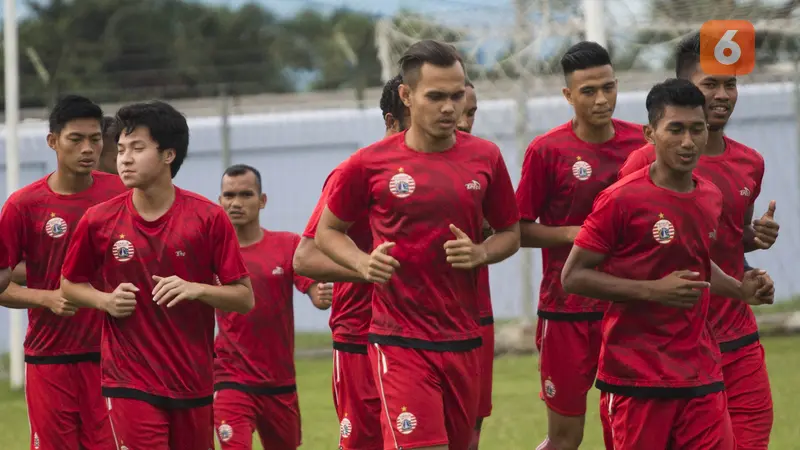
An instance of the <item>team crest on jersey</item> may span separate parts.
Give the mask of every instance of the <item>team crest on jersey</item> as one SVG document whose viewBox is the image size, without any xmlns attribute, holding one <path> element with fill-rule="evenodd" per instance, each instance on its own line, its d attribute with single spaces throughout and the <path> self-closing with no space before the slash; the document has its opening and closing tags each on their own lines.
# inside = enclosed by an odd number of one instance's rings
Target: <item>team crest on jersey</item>
<svg viewBox="0 0 800 450">
<path fill-rule="evenodd" d="M 218 432 L 219 438 L 221 442 L 228 442 L 233 436 L 233 428 L 229 425 L 223 422 L 218 428 Z"/>
<path fill-rule="evenodd" d="M 414 414 L 408 412 L 405 406 L 401 408 L 402 412 L 399 414 L 396 420 L 396 427 L 399 432 L 406 435 L 413 432 L 417 425 L 417 420 Z"/>
<path fill-rule="evenodd" d="M 134 245 L 129 241 L 125 239 L 125 234 L 120 234 L 119 239 L 113 244 L 112 251 L 114 258 L 118 261 L 122 262 L 126 262 L 133 258 L 134 254 Z"/>
<path fill-rule="evenodd" d="M 545 394 L 548 398 L 552 398 L 555 397 L 556 393 L 556 388 L 554 384 L 551 380 L 550 378 L 549 378 L 545 380 L 544 384 L 544 388 Z"/>
<path fill-rule="evenodd" d="M 40 439 L 38 435 L 38 433 L 34 433 L 33 438 L 34 449 L 38 450 L 39 448 L 40 450 Z"/>
<path fill-rule="evenodd" d="M 61 218 L 56 216 L 55 213 L 51 213 L 50 216 L 51 218 L 47 221 L 45 226 L 45 230 L 48 235 L 53 238 L 61 238 L 66 234 L 67 230 L 67 224 L 65 220 Z"/>
<path fill-rule="evenodd" d="M 591 177 L 592 173 L 592 169 L 591 165 L 581 159 L 581 157 L 577 157 L 577 161 L 573 164 L 572 169 L 573 174 L 578 180 L 582 181 L 586 181 Z"/>
<path fill-rule="evenodd" d="M 352 431 L 352 424 L 350 420 L 346 417 L 344 418 L 343 418 L 340 424 L 340 431 L 341 437 L 346 439 L 347 438 L 351 435 Z"/>
<path fill-rule="evenodd" d="M 411 195 L 415 190 L 415 181 L 411 176 L 404 172 L 403 168 L 399 168 L 397 173 L 390 179 L 389 188 L 392 194 L 399 198 L 405 198 Z"/>
<path fill-rule="evenodd" d="M 654 225 L 652 231 L 654 239 L 660 244 L 668 244 L 674 239 L 675 235 L 675 229 L 672 223 L 668 220 L 664 218 L 664 214 L 659 214 L 659 219 Z"/>
<path fill-rule="evenodd" d="M 284 271 L 282 267 L 278 266 L 274 269 L 273 268 L 272 274 L 276 276 L 279 276 L 284 274 Z"/>
</svg>

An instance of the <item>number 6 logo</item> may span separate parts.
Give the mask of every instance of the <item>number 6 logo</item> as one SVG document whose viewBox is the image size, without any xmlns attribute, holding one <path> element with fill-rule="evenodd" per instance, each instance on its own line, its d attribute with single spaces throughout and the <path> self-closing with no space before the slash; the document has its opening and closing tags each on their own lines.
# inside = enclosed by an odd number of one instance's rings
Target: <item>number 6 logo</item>
<svg viewBox="0 0 800 450">
<path fill-rule="evenodd" d="M 701 70 L 710 75 L 726 75 L 731 76 L 744 75 L 753 71 L 755 64 L 755 30 L 751 22 L 744 20 L 712 20 L 703 24 L 700 31 L 700 58 Z"/>
</svg>

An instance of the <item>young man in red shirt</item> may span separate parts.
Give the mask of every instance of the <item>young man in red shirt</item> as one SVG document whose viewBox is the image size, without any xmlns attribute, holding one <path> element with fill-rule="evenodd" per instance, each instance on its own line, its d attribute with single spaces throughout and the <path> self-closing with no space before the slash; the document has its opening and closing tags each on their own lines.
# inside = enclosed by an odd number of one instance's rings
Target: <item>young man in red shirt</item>
<svg viewBox="0 0 800 450">
<path fill-rule="evenodd" d="M 617 172 L 629 154 L 645 143 L 641 126 L 612 118 L 617 98 L 617 83 L 608 52 L 595 42 L 581 42 L 570 48 L 562 58 L 561 63 L 567 85 L 562 92 L 574 110 L 574 117 L 570 122 L 555 128 L 533 140 L 524 157 L 520 182 L 517 188 L 517 199 L 522 219 L 521 224 L 522 247 L 542 248 L 543 271 L 538 308 L 537 345 L 539 352 L 541 396 L 548 408 L 548 435 L 539 449 L 574 450 L 582 443 L 588 392 L 595 378 L 601 338 L 599 326 L 608 303 L 565 293 L 560 283 L 561 270 L 570 250 L 574 238 L 591 209 L 595 196 L 615 181 Z"/>
<path fill-rule="evenodd" d="M 317 279 L 336 282 L 330 320 L 333 337 L 333 369 L 332 380 L 334 403 L 340 423 L 339 447 L 344 450 L 383 450 L 383 439 L 380 428 L 381 404 L 374 378 L 374 372 L 367 353 L 367 336 L 371 318 L 372 284 L 367 282 L 357 273 L 335 263 L 318 249 L 314 241 L 320 217 L 326 205 L 331 186 L 335 185 L 346 161 L 335 168 L 325 181 L 322 194 L 310 218 L 294 257 L 294 265 L 298 273 Z M 385 84 L 380 105 L 385 124 L 385 137 L 391 136 L 408 128 L 408 112 L 399 95 L 398 89 L 403 79 L 398 75 Z M 363 251 L 370 251 L 372 247 L 372 234 L 365 214 L 349 228 L 347 234 Z"/>
<path fill-rule="evenodd" d="M 253 440 L 252 431 L 257 430 L 264 449 L 293 450 L 301 445 L 301 423 L 295 376 L 293 287 L 309 295 L 314 305 L 323 310 L 331 306 L 331 286 L 295 274 L 291 262 L 301 237 L 293 233 L 271 231 L 261 228 L 259 213 L 266 206 L 267 197 L 262 188 L 261 175 L 257 169 L 246 165 L 235 165 L 228 168 L 223 175 L 219 200 L 234 225 L 245 263 L 249 272 L 255 298 L 255 308 L 247 314 L 217 311 L 218 334 L 215 340 L 215 390 L 214 407 L 215 425 L 222 448 L 226 450 L 251 450 Z"/>
<path fill-rule="evenodd" d="M 481 345 L 476 268 L 504 260 L 515 253 L 519 244 L 518 214 L 508 171 L 496 144 L 456 131 L 456 124 L 464 108 L 465 74 L 459 55 L 453 46 L 427 39 L 411 46 L 401 59 L 401 97 L 410 111 L 411 127 L 404 133 L 395 135 L 358 151 L 348 159 L 329 195 L 316 234 L 315 242 L 332 260 L 360 274 L 362 278 L 375 283 L 369 353 L 382 402 L 381 423 L 385 448 L 401 447 L 443 449 L 467 449 L 477 418 L 480 367 L 479 350 Z M 362 251 L 346 234 L 352 223 L 367 213 L 373 236 L 372 254 Z M 479 245 L 484 216 L 497 233 Z"/>
<path fill-rule="evenodd" d="M 746 252 L 770 248 L 777 239 L 779 227 L 774 217 L 775 201 L 771 202 L 769 208 L 760 219 L 753 221 L 754 205 L 760 192 L 764 171 L 764 158 L 755 150 L 725 136 L 724 129 L 734 109 L 738 96 L 737 77 L 707 74 L 700 67 L 700 33 L 695 33 L 682 41 L 676 50 L 677 77 L 691 81 L 704 94 L 706 101 L 705 107 L 709 128 L 708 142 L 695 170 L 697 174 L 709 180 L 722 191 L 724 200 L 718 240 L 712 247 L 712 257 L 725 273 L 737 279 L 743 279 L 747 264 L 741 256 Z M 722 363 L 729 410 L 739 450 L 767 450 L 773 421 L 772 397 L 763 348 L 760 343 L 757 324 L 751 307 L 737 300 L 714 296 L 711 302 L 709 321 L 723 356 Z M 649 144 L 630 155 L 620 172 L 620 178 L 646 167 L 655 160 L 655 148 Z"/>
<path fill-rule="evenodd" d="M 213 398 L 213 345 L 215 322 L 214 309 L 245 313 L 253 309 L 253 294 L 234 228 L 221 207 L 198 195 L 174 186 L 172 181 L 186 157 L 189 141 L 189 130 L 185 117 L 167 103 L 156 101 L 125 106 L 116 113 L 120 131 L 118 143 L 118 166 L 121 179 L 131 191 L 89 209 L 77 225 L 64 262 L 61 281 L 64 298 L 77 305 L 105 311 L 101 338 L 102 391 L 105 396 L 117 447 L 144 448 L 155 450 L 207 450 L 214 447 Z"/>
<path fill-rule="evenodd" d="M 9 266 L 25 266 L 25 288 L 13 282 L 0 297 L 0 304 L 7 307 L 28 309 L 28 329 L 24 345 L 26 368 L 26 398 L 31 426 L 31 444 L 38 449 L 104 449 L 113 444 L 106 406 L 100 391 L 100 332 L 103 315 L 97 311 L 77 309 L 76 305 L 64 299 L 59 288 L 62 264 L 75 226 L 88 208 L 123 193 L 126 189 L 118 177 L 95 171 L 103 143 L 101 127 L 102 109 L 87 98 L 71 95 L 59 100 L 50 115 L 47 143 L 56 152 L 57 166 L 55 172 L 15 192 L 4 205 L 0 223 L 0 229 L 10 256 Z"/>
<path fill-rule="evenodd" d="M 771 279 L 762 271 L 751 271 L 741 282 L 723 273 L 711 259 L 712 247 L 720 234 L 720 221 L 723 211 L 723 195 L 712 182 L 692 173 L 708 139 L 704 95 L 688 80 L 670 79 L 653 87 L 646 99 L 649 123 L 645 128 L 646 138 L 656 146 L 657 161 L 601 192 L 580 231 L 562 272 L 562 284 L 567 292 L 612 302 L 604 316 L 597 385 L 600 390 L 606 449 L 639 450 L 674 447 L 692 449 L 733 450 L 736 446 L 727 409 L 718 346 L 706 321 L 711 300 L 709 286 L 714 293 L 757 304 L 772 303 L 774 292 Z"/>
</svg>

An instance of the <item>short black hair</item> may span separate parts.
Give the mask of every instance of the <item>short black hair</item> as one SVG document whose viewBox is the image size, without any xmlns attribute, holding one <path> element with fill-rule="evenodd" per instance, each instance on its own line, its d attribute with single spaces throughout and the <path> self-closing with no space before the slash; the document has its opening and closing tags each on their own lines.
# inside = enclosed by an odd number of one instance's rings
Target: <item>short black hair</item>
<svg viewBox="0 0 800 450">
<path fill-rule="evenodd" d="M 647 96 L 646 101 L 646 108 L 648 112 L 648 118 L 650 125 L 655 125 L 664 115 L 667 106 L 673 106 L 691 108 L 703 108 L 705 105 L 705 98 L 702 92 L 692 83 L 685 79 L 671 78 L 653 86 Z"/>
<path fill-rule="evenodd" d="M 262 191 L 262 178 L 260 172 L 255 168 L 249 165 L 243 164 L 236 164 L 229 167 L 224 171 L 223 178 L 226 176 L 235 177 L 244 175 L 248 173 L 253 173 L 256 179 L 258 192 L 260 194 Z"/>
<path fill-rule="evenodd" d="M 394 119 L 402 122 L 405 115 L 405 106 L 402 101 L 399 94 L 399 87 L 402 82 L 402 76 L 398 74 L 384 85 L 380 102 L 380 107 L 384 120 L 387 114 L 391 114 L 394 118 Z"/>
<path fill-rule="evenodd" d="M 408 48 L 399 61 L 400 73 L 403 80 L 404 84 L 414 87 L 419 80 L 420 72 L 423 65 L 427 63 L 442 68 L 449 67 L 457 63 L 461 64 L 463 69 L 463 61 L 458 51 L 453 45 L 435 40 L 427 39 L 416 42 Z"/>
<path fill-rule="evenodd" d="M 147 127 L 152 138 L 158 145 L 159 150 L 172 149 L 177 153 L 171 165 L 171 174 L 173 179 L 177 174 L 188 153 L 189 135 L 189 129 L 185 116 L 168 103 L 161 101 L 148 101 L 150 102 L 135 103 L 122 107 L 117 113 L 116 118 L 119 128 L 119 132 L 131 133 L 138 127 Z"/>
<path fill-rule="evenodd" d="M 116 138 L 118 130 L 116 118 L 111 116 L 104 116 L 101 123 L 102 130 L 103 136 L 108 136 Z"/>
<path fill-rule="evenodd" d="M 103 116 L 103 112 L 100 106 L 85 97 L 77 95 L 68 95 L 59 99 L 49 115 L 49 131 L 53 133 L 60 133 L 67 124 L 71 121 L 79 119 L 95 119 L 102 124 Z"/>
<path fill-rule="evenodd" d="M 583 70 L 608 65 L 612 65 L 610 56 L 607 50 L 598 43 L 590 41 L 581 41 L 568 49 L 562 57 L 560 62 L 564 76 L 567 77 L 577 70 Z"/>
<path fill-rule="evenodd" d="M 701 48 L 701 43 L 700 32 L 694 32 L 681 40 L 675 50 L 676 70 L 676 77 L 685 79 L 689 79 L 695 72 L 700 60 Z"/>
</svg>

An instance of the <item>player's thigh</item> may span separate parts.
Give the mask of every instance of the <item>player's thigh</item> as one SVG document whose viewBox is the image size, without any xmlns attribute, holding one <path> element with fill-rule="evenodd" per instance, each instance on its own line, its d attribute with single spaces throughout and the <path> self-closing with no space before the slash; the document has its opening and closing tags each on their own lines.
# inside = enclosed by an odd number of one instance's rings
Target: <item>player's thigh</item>
<svg viewBox="0 0 800 450">
<path fill-rule="evenodd" d="M 208 405 L 190 408 L 170 410 L 169 437 L 169 442 L 172 449 L 191 450 L 206 450 L 214 448 L 214 414 L 212 405 Z"/>
<path fill-rule="evenodd" d="M 649 450 L 673 448 L 669 446 L 675 416 L 682 405 L 680 401 L 676 400 L 646 399 L 621 396 L 614 394 L 604 393 L 605 399 L 603 405 L 608 422 L 609 437 L 606 441 L 607 450 Z M 689 448 L 678 446 L 674 448 L 680 449 Z M 609 447 L 608 442 L 613 442 L 613 446 Z"/>
<path fill-rule="evenodd" d="M 559 321 L 540 319 L 539 330 L 539 352 L 542 398 L 550 409 L 559 415 L 571 417 L 585 415 L 587 394 L 591 388 L 596 376 L 600 344 L 597 328 L 599 321 Z"/>
<path fill-rule="evenodd" d="M 106 450 L 114 447 L 114 442 L 107 403 L 101 392 L 101 373 L 100 364 L 96 362 L 83 362 L 72 365 L 73 376 L 80 382 L 81 388 L 79 400 L 80 420 L 80 440 L 83 450 Z"/>
<path fill-rule="evenodd" d="M 250 450 L 252 446 L 252 436 L 255 428 L 257 413 L 257 401 L 254 395 L 230 389 L 225 389 L 216 392 L 214 396 L 214 427 L 223 450 Z"/>
<path fill-rule="evenodd" d="M 368 355 L 364 354 L 334 350 L 333 382 L 337 413 L 340 423 L 340 446 L 342 450 L 383 450 L 383 438 L 381 430 L 381 417 L 382 411 L 381 402 L 375 382 L 374 371 Z"/>
<path fill-rule="evenodd" d="M 730 418 L 727 408 L 727 401 L 725 392 L 718 392 L 686 400 L 677 417 L 673 429 L 672 441 L 675 448 L 682 449 L 721 450 L 733 450 L 737 448 Z"/>
<path fill-rule="evenodd" d="M 768 373 L 764 357 L 764 348 L 759 342 L 723 355 L 723 371 L 729 410 L 738 450 L 754 450 L 767 449 L 774 419 L 772 396 Z"/>
<path fill-rule="evenodd" d="M 300 446 L 302 438 L 301 429 L 301 419 L 297 392 L 282 394 L 257 396 L 258 411 L 256 421 L 256 426 L 263 448 L 267 450 L 294 450 Z"/>
<path fill-rule="evenodd" d="M 369 347 L 369 355 L 375 375 L 375 380 L 381 400 L 381 426 L 385 448 L 421 448 L 445 445 L 449 442 L 445 421 L 444 399 L 441 384 L 441 354 L 419 350 L 374 344 Z"/>
<path fill-rule="evenodd" d="M 481 369 L 481 347 L 467 352 L 447 352 L 442 354 L 442 372 L 441 383 L 443 390 L 445 421 L 449 442 L 450 449 L 468 449 L 478 416 L 478 411 L 481 389 L 480 379 Z"/>
<path fill-rule="evenodd" d="M 127 448 L 134 449 L 145 448 L 149 450 L 171 450 L 169 441 L 170 431 L 170 422 L 169 411 L 159 408 L 140 400 L 117 398 L 106 398 L 112 432 L 117 449 Z"/>
<path fill-rule="evenodd" d="M 64 364 L 26 364 L 25 373 L 25 391 L 31 434 L 31 448 L 39 450 L 66 450 L 79 449 L 80 444 L 79 435 L 79 406 L 77 400 L 81 394 L 80 387 L 72 377 L 70 365 Z"/>
<path fill-rule="evenodd" d="M 482 418 L 491 416 L 492 406 L 493 369 L 495 345 L 495 332 L 493 323 L 481 326 L 482 334 L 483 344 L 480 350 L 480 389 L 478 409 L 478 417 Z"/>
</svg>

